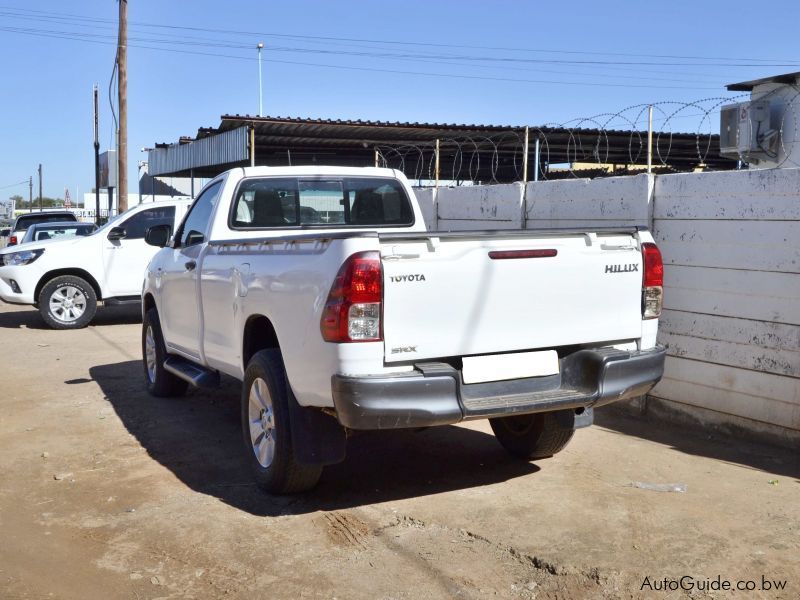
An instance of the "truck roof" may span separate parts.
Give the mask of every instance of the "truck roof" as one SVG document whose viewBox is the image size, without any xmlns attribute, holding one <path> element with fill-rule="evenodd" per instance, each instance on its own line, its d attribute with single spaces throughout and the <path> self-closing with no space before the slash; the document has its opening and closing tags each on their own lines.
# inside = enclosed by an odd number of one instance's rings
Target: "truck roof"
<svg viewBox="0 0 800 600">
<path fill-rule="evenodd" d="M 374 167 L 353 167 L 331 166 L 307 165 L 309 166 L 293 166 L 271 167 L 262 166 L 250 167 L 243 167 L 245 177 L 260 176 L 301 176 L 305 175 L 312 176 L 328 175 L 345 176 L 361 176 L 384 177 L 396 178 L 399 172 L 395 169 Z"/>
</svg>

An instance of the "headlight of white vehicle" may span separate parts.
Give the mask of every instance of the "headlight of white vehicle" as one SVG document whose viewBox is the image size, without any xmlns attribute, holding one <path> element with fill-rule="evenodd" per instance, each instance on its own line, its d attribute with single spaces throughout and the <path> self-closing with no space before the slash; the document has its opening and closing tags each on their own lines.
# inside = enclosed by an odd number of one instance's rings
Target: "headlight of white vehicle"
<svg viewBox="0 0 800 600">
<path fill-rule="evenodd" d="M 14 266 L 30 264 L 40 257 L 43 253 L 45 249 L 38 249 L 36 250 L 23 251 L 4 254 L 2 257 L 4 265 L 14 265 Z"/>
</svg>

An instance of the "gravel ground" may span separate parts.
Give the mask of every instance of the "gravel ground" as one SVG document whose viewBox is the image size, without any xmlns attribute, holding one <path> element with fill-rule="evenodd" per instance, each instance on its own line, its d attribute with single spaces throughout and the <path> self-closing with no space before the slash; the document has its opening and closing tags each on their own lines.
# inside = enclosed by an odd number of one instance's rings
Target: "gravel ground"
<svg viewBox="0 0 800 600">
<path fill-rule="evenodd" d="M 514 461 L 497 445 L 486 422 L 416 431 L 362 433 L 349 439 L 347 462 L 328 468 L 315 492 L 293 497 L 269 497 L 253 486 L 243 458 L 238 423 L 238 381 L 226 380 L 218 392 L 192 391 L 185 399 L 152 399 L 143 390 L 138 312 L 130 309 L 102 309 L 95 325 L 80 331 L 52 331 L 27 307 L 0 306 L 0 335 L 3 357 L 0 431 L 0 598 L 330 598 L 350 599 L 473 598 L 799 598 L 800 587 L 800 459 L 787 450 L 707 437 L 700 432 L 642 423 L 613 411 L 598 411 L 596 426 L 579 432 L 563 454 L 534 464 Z M 734 592 L 700 589 L 718 582 L 754 581 L 756 590 Z M 686 484 L 685 493 L 651 491 L 632 486 L 633 482 Z M 693 577 L 693 590 L 655 590 L 683 576 Z M 786 580 L 786 589 L 762 591 L 762 580 Z"/>
</svg>

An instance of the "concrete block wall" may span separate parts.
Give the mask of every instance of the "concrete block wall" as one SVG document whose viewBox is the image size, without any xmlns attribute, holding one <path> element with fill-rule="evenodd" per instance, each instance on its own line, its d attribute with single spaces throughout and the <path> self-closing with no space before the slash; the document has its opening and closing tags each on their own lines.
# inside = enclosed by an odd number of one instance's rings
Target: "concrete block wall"
<svg viewBox="0 0 800 600">
<path fill-rule="evenodd" d="M 527 184 L 525 204 L 526 228 L 571 228 L 621 226 L 638 226 L 649 227 L 652 219 L 652 204 L 654 177 L 646 174 L 632 176 L 595 179 L 572 179 L 532 182 Z"/>
<path fill-rule="evenodd" d="M 426 226 L 429 231 L 434 231 L 438 230 L 438 224 L 436 204 L 436 188 L 414 188 L 415 195 L 423 215 Z"/>
<path fill-rule="evenodd" d="M 523 217 L 523 186 L 520 182 L 511 184 L 453 187 L 440 187 L 437 191 L 435 200 L 438 230 L 444 231 L 499 229 L 521 229 Z"/>
<path fill-rule="evenodd" d="M 779 169 L 657 176 L 655 186 L 654 234 L 665 260 L 665 309 L 660 323 L 659 340 L 668 346 L 668 359 L 664 378 L 650 396 L 670 403 L 670 407 L 686 414 L 749 429 L 796 443 L 800 429 L 800 169 Z"/>
</svg>

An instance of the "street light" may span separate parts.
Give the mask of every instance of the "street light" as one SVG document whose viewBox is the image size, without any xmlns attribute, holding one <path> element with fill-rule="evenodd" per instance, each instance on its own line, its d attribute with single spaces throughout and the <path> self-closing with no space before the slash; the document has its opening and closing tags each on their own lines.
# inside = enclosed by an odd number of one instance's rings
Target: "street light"
<svg viewBox="0 0 800 600">
<path fill-rule="evenodd" d="M 257 45 L 258 53 L 259 84 L 259 117 L 263 117 L 263 103 L 262 80 L 262 49 L 264 48 L 264 44 L 260 41 Z"/>
</svg>

